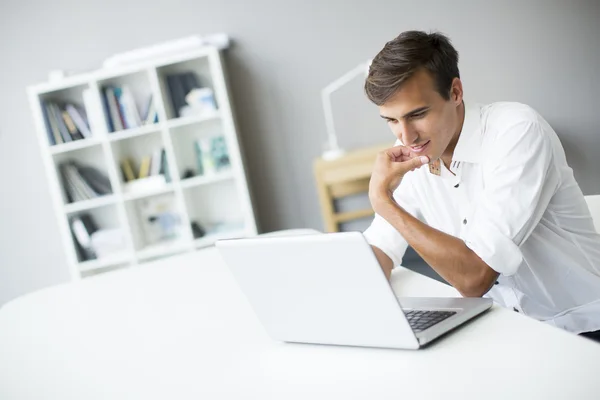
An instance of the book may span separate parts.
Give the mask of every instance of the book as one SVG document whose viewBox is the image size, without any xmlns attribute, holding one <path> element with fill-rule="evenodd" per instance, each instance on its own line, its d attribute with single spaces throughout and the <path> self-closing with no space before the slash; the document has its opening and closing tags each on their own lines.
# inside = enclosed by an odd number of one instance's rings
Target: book
<svg viewBox="0 0 600 400">
<path fill-rule="evenodd" d="M 171 101 L 173 111 L 176 117 L 181 117 L 181 110 L 186 104 L 185 97 L 186 95 L 182 80 L 181 74 L 174 74 L 172 75 L 167 75 L 167 85 L 169 90 L 169 94 Z"/>
<path fill-rule="evenodd" d="M 153 101 L 153 97 L 151 94 L 148 98 L 147 102 L 146 100 L 146 105 L 142 114 L 141 113 L 141 118 L 144 120 L 144 124 L 148 116 L 150 111 L 150 109 L 152 106 Z"/>
<path fill-rule="evenodd" d="M 135 176 L 132 164 L 130 159 L 126 158 L 122 161 L 121 166 L 125 182 L 129 182 L 135 180 Z"/>
<path fill-rule="evenodd" d="M 92 245 L 91 235 L 99 229 L 90 214 L 82 214 L 82 215 L 76 216 L 72 218 L 70 223 L 72 232 L 81 251 L 81 255 L 82 261 L 84 261 L 97 258 Z"/>
<path fill-rule="evenodd" d="M 89 234 L 90 235 L 98 230 L 98 228 L 94 220 L 91 215 L 86 213 L 81 215 L 80 218 Z"/>
<path fill-rule="evenodd" d="M 149 175 L 156 175 L 160 174 L 161 164 L 161 159 L 162 149 L 158 149 L 156 150 L 155 150 L 152 156 L 151 163 L 150 171 Z"/>
<path fill-rule="evenodd" d="M 64 143 L 64 141 L 62 137 L 58 127 L 58 123 L 56 119 L 56 117 L 52 103 L 47 103 L 46 105 L 46 109 L 49 117 L 49 121 L 51 128 L 56 144 L 60 144 Z"/>
<path fill-rule="evenodd" d="M 69 180 L 73 185 L 78 193 L 81 200 L 85 200 L 93 198 L 98 197 L 99 194 L 95 192 L 79 173 L 74 163 L 68 163 L 66 166 L 66 173 Z"/>
<path fill-rule="evenodd" d="M 69 202 L 76 202 L 86 200 L 90 197 L 82 186 L 77 180 L 77 178 L 67 164 L 62 167 L 63 180 L 65 189 Z"/>
<path fill-rule="evenodd" d="M 122 91 L 122 98 L 125 109 L 125 115 L 127 115 L 128 121 L 128 127 L 133 128 L 140 127 L 142 124 L 136 104 L 132 93 L 128 86 L 123 86 Z"/>
<path fill-rule="evenodd" d="M 87 88 L 82 91 L 83 101 L 83 107 L 74 106 L 78 112 L 89 131 L 89 137 L 91 137 L 94 132 L 99 132 L 107 130 L 110 132 L 110 120 L 108 112 L 104 103 L 105 97 L 101 92 L 99 96 L 89 88 Z M 87 132 L 80 127 L 80 130 L 84 136 Z"/>
<path fill-rule="evenodd" d="M 96 168 L 88 165 L 82 165 L 74 161 L 66 161 L 59 165 L 59 168 L 62 179 L 63 185 L 68 202 L 75 202 L 85 200 L 112 193 L 112 189 L 108 177 Z"/>
<path fill-rule="evenodd" d="M 204 174 L 204 170 L 202 158 L 203 155 L 199 140 L 195 140 L 194 143 L 194 149 L 196 158 L 196 162 L 197 174 L 198 175 L 200 176 Z"/>
<path fill-rule="evenodd" d="M 104 90 L 101 96 L 104 113 L 104 117 L 108 131 L 109 132 L 114 132 L 115 130 L 114 124 L 112 122 L 112 113 L 106 90 Z M 86 109 L 91 118 L 90 111 L 94 110 L 94 103 L 91 92 L 87 90 L 88 94 L 86 97 L 86 91 L 84 91 L 84 101 Z M 95 130 L 94 126 L 90 126 L 91 130 Z M 92 121 L 89 123 L 93 125 Z"/>
<path fill-rule="evenodd" d="M 82 165 L 77 167 L 78 171 L 81 176 L 88 184 L 93 190 L 93 191 L 99 195 L 104 195 L 112 193 L 112 189 L 108 177 L 103 174 L 97 169 L 93 167 L 89 166 Z"/>
<path fill-rule="evenodd" d="M 85 200 L 85 194 L 81 193 L 75 183 L 72 179 L 72 175 L 67 173 L 67 164 L 60 164 L 59 168 L 63 184 L 63 189 L 68 203 L 71 203 L 83 200 Z"/>
<path fill-rule="evenodd" d="M 116 101 L 118 114 L 122 128 L 123 129 L 128 129 L 132 127 L 126 116 L 126 113 L 124 101 L 122 98 L 123 92 L 120 87 L 113 87 L 112 90 Z"/>
<path fill-rule="evenodd" d="M 198 169 L 202 171 L 199 175 L 211 174 L 215 172 L 215 163 L 212 157 L 211 150 L 211 138 L 202 138 L 195 141 L 196 149 L 198 155 L 197 165 Z"/>
<path fill-rule="evenodd" d="M 225 137 L 221 135 L 210 138 L 211 153 L 210 154 L 214 164 L 216 170 L 222 170 L 230 167 L 230 160 L 228 151 L 225 139 Z"/>
<path fill-rule="evenodd" d="M 69 133 L 73 140 L 78 140 L 83 139 L 83 136 L 81 135 L 67 111 L 62 111 L 62 117 L 65 124 Z"/>
<path fill-rule="evenodd" d="M 154 99 L 152 95 L 150 95 L 146 109 L 143 115 L 143 124 L 146 125 L 153 124 L 158 122 L 158 115 Z"/>
<path fill-rule="evenodd" d="M 78 260 L 79 262 L 86 261 L 87 261 L 87 256 L 85 251 L 81 245 L 80 245 L 78 240 L 73 230 L 72 226 L 72 224 L 70 229 L 71 231 L 72 242 L 73 241 Z"/>
<path fill-rule="evenodd" d="M 142 160 L 140 166 L 140 168 L 138 178 L 145 178 L 149 176 L 151 160 L 151 156 L 145 156 Z"/>
<path fill-rule="evenodd" d="M 122 123 L 124 129 L 129 129 L 138 127 L 137 120 L 134 114 L 138 111 L 135 108 L 135 104 L 131 104 L 133 100 L 129 96 L 127 88 L 125 87 L 116 87 L 112 90 L 114 90 L 115 97 L 118 105 Z"/>
<path fill-rule="evenodd" d="M 170 182 L 170 177 L 167 164 L 166 153 L 165 149 L 163 149 L 161 153 L 161 162 L 160 166 L 159 175 L 164 175 L 166 182 Z"/>
<path fill-rule="evenodd" d="M 60 109 L 57 104 L 51 103 L 50 105 L 59 130 L 60 134 L 63 139 L 64 143 L 72 142 L 73 140 L 66 126 L 62 117 L 62 113 Z"/>
<path fill-rule="evenodd" d="M 112 128 L 112 132 L 119 131 L 123 130 L 124 128 L 121 118 L 119 107 L 115 93 L 112 87 L 108 87 L 103 90 L 107 100 L 108 109 Z"/>
<path fill-rule="evenodd" d="M 80 112 L 73 104 L 68 104 L 66 107 L 66 111 L 69 115 L 73 123 L 76 127 L 80 134 L 85 138 L 90 138 L 91 134 L 88 123 L 84 120 L 83 112 Z"/>
<path fill-rule="evenodd" d="M 201 86 L 195 73 L 191 72 L 187 72 L 180 75 L 183 83 L 184 91 L 185 92 L 184 99 L 192 89 L 201 88 Z"/>
<path fill-rule="evenodd" d="M 50 146 L 56 145 L 56 141 L 54 137 L 50 123 L 48 112 L 46 105 L 43 101 L 40 101 L 40 105 L 44 122 L 45 128 L 48 138 L 48 142 Z"/>
</svg>

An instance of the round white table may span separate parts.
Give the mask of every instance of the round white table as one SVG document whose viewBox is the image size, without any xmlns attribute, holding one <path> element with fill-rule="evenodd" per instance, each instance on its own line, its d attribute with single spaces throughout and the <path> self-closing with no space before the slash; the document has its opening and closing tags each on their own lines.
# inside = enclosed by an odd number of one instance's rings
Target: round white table
<svg viewBox="0 0 600 400">
<path fill-rule="evenodd" d="M 268 337 L 239 290 L 215 249 L 211 248 L 42 290 L 17 299 L 0 308 L 0 399 L 112 399 L 488 399 L 600 399 L 600 345 L 495 306 L 487 313 L 422 350 L 412 351 L 277 343 Z M 457 296 L 453 288 L 399 267 L 393 272 L 393 288 L 399 295 Z"/>
</svg>

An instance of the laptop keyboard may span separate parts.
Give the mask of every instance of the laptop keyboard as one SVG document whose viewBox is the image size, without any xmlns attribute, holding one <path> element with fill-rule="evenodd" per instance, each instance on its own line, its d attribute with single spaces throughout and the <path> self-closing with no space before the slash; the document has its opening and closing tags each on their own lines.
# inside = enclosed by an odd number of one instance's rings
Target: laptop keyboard
<svg viewBox="0 0 600 400">
<path fill-rule="evenodd" d="M 414 332 L 420 332 L 456 314 L 455 311 L 413 310 L 409 310 L 404 312 Z"/>
</svg>

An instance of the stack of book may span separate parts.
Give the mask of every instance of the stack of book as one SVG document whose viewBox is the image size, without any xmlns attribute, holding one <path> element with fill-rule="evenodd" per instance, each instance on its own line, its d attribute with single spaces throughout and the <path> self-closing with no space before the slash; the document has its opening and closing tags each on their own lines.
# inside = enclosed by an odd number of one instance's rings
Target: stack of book
<svg viewBox="0 0 600 400">
<path fill-rule="evenodd" d="M 75 240 L 74 241 L 80 262 L 97 258 L 96 254 L 91 245 L 91 235 L 98 230 L 98 228 L 94 220 L 90 214 L 83 214 L 71 218 L 70 223 L 71 231 Z"/>
<path fill-rule="evenodd" d="M 196 75 L 192 72 L 184 72 L 186 73 L 171 74 L 166 76 L 166 81 L 174 113 L 178 117 L 184 116 L 182 112 L 184 108 L 188 107 L 186 96 L 194 89 L 201 88 L 201 86 Z"/>
<path fill-rule="evenodd" d="M 69 202 L 75 202 L 94 198 L 112 193 L 111 186 L 108 178 L 101 172 L 97 169 L 93 167 L 79 164 L 73 161 L 68 161 L 59 166 L 64 188 Z"/>
<path fill-rule="evenodd" d="M 125 251 L 125 241 L 122 230 L 118 228 L 110 229 L 99 229 L 93 217 L 88 212 L 75 216 L 70 219 L 70 226 L 79 260 L 84 261 L 105 257 L 117 253 Z"/>
<path fill-rule="evenodd" d="M 168 181 L 168 172 L 165 149 L 158 149 L 152 153 L 154 154 L 143 157 L 140 163 L 139 169 L 136 168 L 134 161 L 130 158 L 126 158 L 122 161 L 121 166 L 123 177 L 125 182 L 131 182 L 140 179 L 156 176 L 164 176 Z"/>
<path fill-rule="evenodd" d="M 114 132 L 139 127 L 158 122 L 158 115 L 155 103 L 152 95 L 149 96 L 145 108 L 142 113 L 139 112 L 131 91 L 127 85 L 120 87 L 105 87 L 102 94 L 106 118 L 107 125 L 110 132 Z"/>
<path fill-rule="evenodd" d="M 59 105 L 57 102 L 47 101 L 42 103 L 42 111 L 49 143 L 51 145 L 66 143 L 91 137 L 91 132 L 86 114 L 83 109 L 73 104 L 67 104 Z"/>
</svg>

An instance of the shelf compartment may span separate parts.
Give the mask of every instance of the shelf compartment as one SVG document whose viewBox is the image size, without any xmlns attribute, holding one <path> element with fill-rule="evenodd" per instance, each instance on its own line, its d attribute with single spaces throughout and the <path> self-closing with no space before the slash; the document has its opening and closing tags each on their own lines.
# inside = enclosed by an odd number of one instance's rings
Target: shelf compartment
<svg viewBox="0 0 600 400">
<path fill-rule="evenodd" d="M 159 84 L 164 102 L 167 119 L 169 120 L 177 118 L 181 116 L 177 110 L 186 105 L 185 96 L 189 93 L 189 89 L 194 87 L 203 88 L 208 88 L 214 92 L 214 86 L 211 71 L 210 61 L 208 57 L 203 56 L 176 63 L 168 64 L 163 65 L 157 68 Z M 217 105 L 215 100 L 215 107 Z"/>
<path fill-rule="evenodd" d="M 170 244 L 186 239 L 185 228 L 182 216 L 183 214 L 177 201 L 174 193 L 163 193 L 125 202 L 125 206 L 130 226 L 134 248 L 139 259 L 152 258 L 156 254 L 169 252 L 171 248 L 176 247 Z"/>
<path fill-rule="evenodd" d="M 223 131 L 222 122 L 219 118 L 200 124 L 185 125 L 170 129 L 170 136 L 176 156 L 176 166 L 180 179 L 188 179 L 192 177 L 199 176 L 213 172 L 217 174 L 223 170 L 227 170 L 230 166 L 231 157 L 229 145 Z M 203 159 L 207 154 L 215 167 L 207 170 L 204 166 Z"/>
<path fill-rule="evenodd" d="M 63 202 L 67 210 L 72 209 L 76 210 L 80 207 L 86 208 L 87 201 L 94 200 L 114 194 L 114 189 L 109 180 L 109 176 L 104 149 L 102 146 L 91 146 L 66 152 L 57 153 L 53 156 L 55 172 L 58 179 Z M 61 166 L 70 164 L 74 164 L 76 168 L 72 174 L 65 177 L 62 172 Z M 91 172 L 90 168 L 96 170 Z"/>
<path fill-rule="evenodd" d="M 107 204 L 91 209 L 74 211 L 66 216 L 79 263 L 80 270 L 90 270 L 112 265 L 123 262 L 118 254 L 131 254 L 127 245 L 124 228 L 121 224 L 116 204 Z"/>
<path fill-rule="evenodd" d="M 169 164 L 164 153 L 164 145 L 161 133 L 157 131 L 141 135 L 111 142 L 112 151 L 116 170 L 119 171 L 119 178 L 124 192 L 127 192 L 129 186 L 142 186 L 144 184 L 136 185 L 136 181 L 162 175 L 164 175 L 167 182 L 170 182 L 170 175 Z M 127 159 L 129 172 L 127 172 L 124 165 Z M 142 177 L 139 173 L 143 172 Z"/>
<path fill-rule="evenodd" d="M 152 93 L 148 71 L 144 70 L 102 79 L 98 81 L 105 119 L 109 136 L 115 133 L 125 133 L 130 130 L 136 130 L 158 122 L 156 102 L 156 95 Z"/>
<path fill-rule="evenodd" d="M 184 201 L 185 202 L 189 217 L 191 223 L 196 223 L 200 229 L 207 237 L 196 237 L 196 245 L 211 241 L 208 235 L 225 233 L 233 231 L 237 233 L 246 229 L 243 208 L 240 203 L 236 181 L 232 179 L 215 182 L 209 185 L 195 186 L 183 189 Z M 197 229 L 195 236 L 200 234 Z"/>
</svg>

